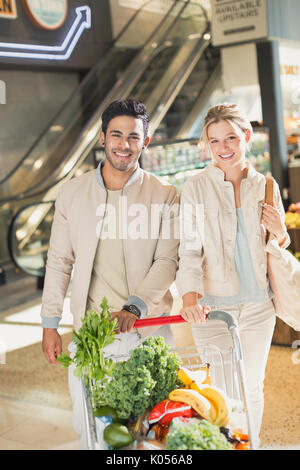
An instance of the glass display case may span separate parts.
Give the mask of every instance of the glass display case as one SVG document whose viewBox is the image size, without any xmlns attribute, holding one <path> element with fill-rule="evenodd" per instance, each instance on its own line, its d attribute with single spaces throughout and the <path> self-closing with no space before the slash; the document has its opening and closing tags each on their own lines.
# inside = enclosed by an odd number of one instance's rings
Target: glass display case
<svg viewBox="0 0 300 470">
<path fill-rule="evenodd" d="M 197 140 L 178 140 L 178 141 L 150 144 L 147 149 L 143 152 L 141 159 L 141 164 L 142 168 L 161 177 L 161 179 L 165 180 L 174 185 L 180 191 L 183 184 L 189 177 L 205 168 L 207 161 L 207 157 L 199 145 Z"/>
<path fill-rule="evenodd" d="M 256 170 L 261 173 L 266 174 L 271 174 L 270 156 L 269 133 L 269 129 L 260 125 L 253 127 L 253 136 L 250 148 L 246 154 L 246 157 Z"/>
</svg>

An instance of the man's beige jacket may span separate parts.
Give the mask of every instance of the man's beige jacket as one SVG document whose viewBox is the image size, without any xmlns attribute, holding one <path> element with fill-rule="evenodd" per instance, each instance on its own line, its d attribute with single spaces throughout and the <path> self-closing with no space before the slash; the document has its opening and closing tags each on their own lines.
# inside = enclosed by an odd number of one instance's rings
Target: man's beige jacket
<svg viewBox="0 0 300 470">
<path fill-rule="evenodd" d="M 104 215 L 107 195 L 99 165 L 97 169 L 89 172 L 62 185 L 56 201 L 47 260 L 41 312 L 43 327 L 56 327 L 62 314 L 64 301 L 72 274 L 72 283 L 70 303 L 70 309 L 74 319 L 74 327 L 77 332 L 81 325 L 81 320 L 85 314 L 88 294 L 94 259 L 101 230 L 101 221 Z M 136 219 L 136 223 L 147 224 L 147 236 L 145 236 L 145 227 L 141 227 L 141 237 L 124 234 L 123 245 L 129 295 L 129 303 L 135 303 L 141 310 L 143 316 L 157 316 L 170 312 L 173 300 L 169 288 L 175 278 L 178 261 L 178 247 L 179 241 L 176 235 L 179 208 L 176 187 L 162 182 L 155 176 L 138 167 L 124 187 L 122 193 L 129 214 L 127 222 L 129 226 L 141 209 L 140 219 Z M 138 330 L 142 337 L 152 333 L 156 329 L 148 327 Z"/>
</svg>

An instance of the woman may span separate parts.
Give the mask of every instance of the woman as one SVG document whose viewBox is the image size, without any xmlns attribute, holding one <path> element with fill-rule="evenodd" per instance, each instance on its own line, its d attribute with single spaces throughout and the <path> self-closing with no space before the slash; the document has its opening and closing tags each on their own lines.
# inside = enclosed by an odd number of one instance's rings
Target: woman
<svg viewBox="0 0 300 470">
<path fill-rule="evenodd" d="M 254 443 L 258 446 L 263 410 L 263 385 L 266 365 L 275 323 L 275 315 L 267 273 L 265 242 L 266 229 L 270 234 L 270 240 L 276 238 L 280 246 L 285 247 L 290 243 L 284 221 L 284 211 L 277 182 L 274 186 L 274 195 L 275 207 L 264 204 L 265 190 L 265 177 L 254 169 L 244 158 L 253 133 L 250 122 L 236 104 L 221 104 L 211 108 L 206 115 L 202 138 L 212 158 L 212 162 L 202 171 L 188 180 L 183 187 L 180 200 L 182 225 L 183 229 L 179 252 L 179 267 L 176 280 L 177 287 L 183 302 L 181 313 L 184 319 L 192 323 L 192 332 L 196 344 L 208 343 L 217 345 L 222 351 L 230 347 L 232 343 L 226 324 L 220 321 L 205 322 L 206 313 L 211 309 L 225 310 L 235 316 L 238 322 L 243 354 L 249 400 L 249 406 L 254 429 Z"/>
</svg>

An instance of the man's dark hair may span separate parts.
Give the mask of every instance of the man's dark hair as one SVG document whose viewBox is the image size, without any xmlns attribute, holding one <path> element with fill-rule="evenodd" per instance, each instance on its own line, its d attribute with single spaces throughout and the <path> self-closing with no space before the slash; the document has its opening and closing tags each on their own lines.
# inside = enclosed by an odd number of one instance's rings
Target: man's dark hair
<svg viewBox="0 0 300 470">
<path fill-rule="evenodd" d="M 142 102 L 136 100 L 130 99 L 122 100 L 113 101 L 104 111 L 102 115 L 102 130 L 106 136 L 107 127 L 110 121 L 114 118 L 120 116 L 131 116 L 135 118 L 143 120 L 144 138 L 147 138 L 150 119 L 145 106 Z"/>
</svg>

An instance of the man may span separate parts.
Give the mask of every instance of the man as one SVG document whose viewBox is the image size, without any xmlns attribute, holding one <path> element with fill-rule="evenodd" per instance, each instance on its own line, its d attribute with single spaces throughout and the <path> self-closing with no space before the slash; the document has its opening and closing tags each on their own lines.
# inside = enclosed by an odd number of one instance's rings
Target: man
<svg viewBox="0 0 300 470">
<path fill-rule="evenodd" d="M 178 259 L 178 238 L 176 234 L 178 211 L 178 201 L 176 189 L 141 169 L 138 163 L 142 150 L 146 148 L 149 142 L 148 132 L 149 118 L 143 103 L 131 100 L 113 102 L 103 113 L 100 140 L 105 149 L 106 158 L 96 169 L 69 181 L 62 186 L 57 198 L 48 254 L 42 302 L 43 350 L 49 363 L 58 363 L 56 358 L 61 352 L 61 339 L 57 330 L 67 289 L 73 272 L 70 307 L 74 320 L 74 327 L 77 332 L 81 325 L 81 319 L 88 308 L 99 309 L 102 298 L 106 296 L 109 304 L 114 307 L 112 317 L 118 319 L 118 332 L 121 340 L 111 345 L 110 352 L 121 354 L 136 346 L 142 338 L 151 334 L 161 334 L 169 342 L 173 342 L 169 327 L 133 329 L 136 319 L 148 316 L 157 316 L 170 313 L 172 298 L 169 288 L 175 278 Z M 81 413 L 82 407 L 79 387 L 70 367 L 69 383 L 74 406 L 73 423 L 79 435 L 82 449 L 86 446 Z M 74 354 L 74 344 L 69 349 Z"/>
</svg>

